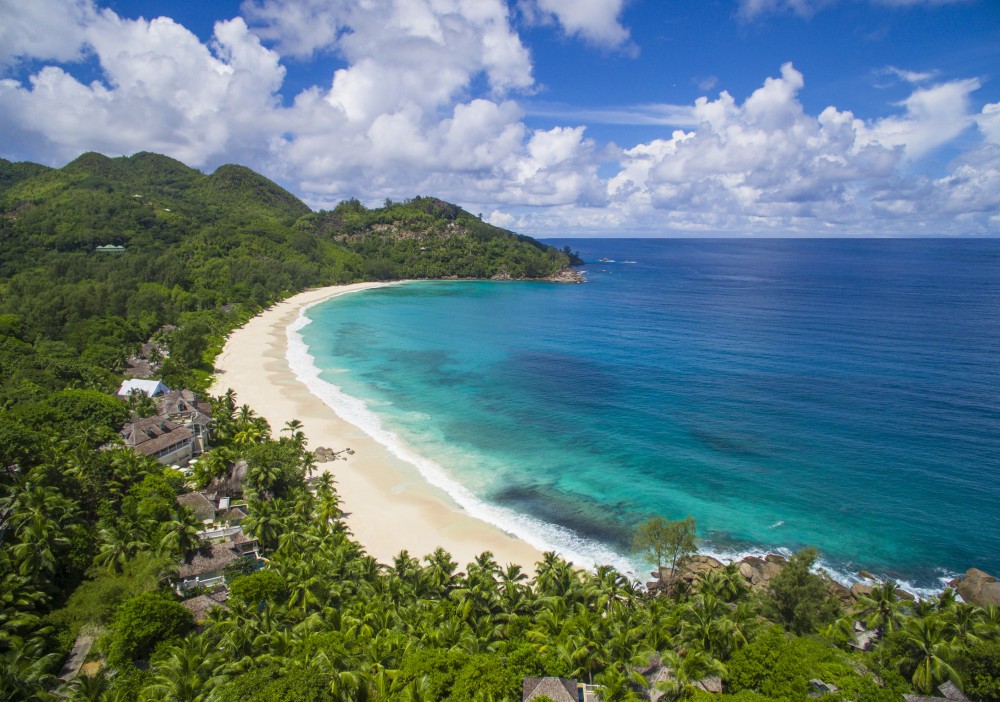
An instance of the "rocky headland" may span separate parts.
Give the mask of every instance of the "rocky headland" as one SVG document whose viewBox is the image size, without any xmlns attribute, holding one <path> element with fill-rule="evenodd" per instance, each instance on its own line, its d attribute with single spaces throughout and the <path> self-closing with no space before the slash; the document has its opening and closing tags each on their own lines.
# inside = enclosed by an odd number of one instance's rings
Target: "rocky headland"
<svg viewBox="0 0 1000 702">
<path fill-rule="evenodd" d="M 949 583 L 966 602 L 981 607 L 1000 604 L 1000 580 L 976 568 L 971 568 L 961 577 Z M 751 591 L 766 591 L 772 580 L 783 570 L 788 560 L 780 554 L 768 554 L 763 557 L 748 556 L 736 562 L 740 574 Z M 680 560 L 673 578 L 690 586 L 695 585 L 700 578 L 709 572 L 726 568 L 726 564 L 711 556 L 698 554 Z M 863 580 L 854 583 L 848 588 L 825 575 L 830 592 L 846 607 L 856 603 L 860 598 L 870 596 L 878 580 L 873 574 L 860 570 L 857 575 Z M 657 579 L 647 583 L 647 589 L 654 593 L 667 589 L 670 581 L 669 568 L 662 568 L 660 573 L 654 572 L 650 574 Z M 895 591 L 898 598 L 911 600 L 916 599 L 912 593 L 900 588 Z"/>
</svg>

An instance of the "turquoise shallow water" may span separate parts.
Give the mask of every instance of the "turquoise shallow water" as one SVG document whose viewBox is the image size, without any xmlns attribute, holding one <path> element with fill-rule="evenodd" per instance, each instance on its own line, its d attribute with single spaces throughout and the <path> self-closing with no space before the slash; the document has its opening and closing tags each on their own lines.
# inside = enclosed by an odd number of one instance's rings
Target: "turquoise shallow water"
<svg viewBox="0 0 1000 702">
<path fill-rule="evenodd" d="M 970 566 L 1000 570 L 1000 241 L 888 240 L 844 241 L 581 240 L 567 242 L 587 258 L 587 285 L 421 281 L 333 299 L 310 309 L 301 334 L 321 379 L 362 402 L 341 404 L 338 411 L 407 451 L 450 489 L 471 492 L 470 508 L 518 533 L 530 530 L 539 544 L 560 549 L 578 561 L 606 561 L 640 570 L 626 555 L 634 525 L 652 514 L 696 517 L 704 550 L 725 555 L 816 545 L 826 566 L 846 580 L 860 568 L 903 579 L 917 588 L 936 588 L 943 579 Z"/>
</svg>

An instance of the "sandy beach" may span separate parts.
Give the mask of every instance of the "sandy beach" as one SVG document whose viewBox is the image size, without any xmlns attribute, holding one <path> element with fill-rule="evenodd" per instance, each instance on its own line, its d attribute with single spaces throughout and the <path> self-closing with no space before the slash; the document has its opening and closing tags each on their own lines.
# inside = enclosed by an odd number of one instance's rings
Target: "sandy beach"
<svg viewBox="0 0 1000 702">
<path fill-rule="evenodd" d="M 216 396 L 232 388 L 239 404 L 247 404 L 268 421 L 276 438 L 287 421 L 300 419 L 310 448 L 354 449 L 354 454 L 338 461 L 317 464 L 320 471 L 333 473 L 350 529 L 371 555 L 386 564 L 403 549 L 419 559 L 441 546 L 450 552 L 461 568 L 484 550 L 492 551 L 499 564 L 517 563 L 530 572 L 543 554 L 531 545 L 463 511 L 448 494 L 426 482 L 414 466 L 398 458 L 358 428 L 344 420 L 294 376 L 287 361 L 287 327 L 297 319 L 303 307 L 335 296 L 375 287 L 373 282 L 308 290 L 273 306 L 232 333 L 216 362 L 217 375 L 211 393 Z"/>
</svg>

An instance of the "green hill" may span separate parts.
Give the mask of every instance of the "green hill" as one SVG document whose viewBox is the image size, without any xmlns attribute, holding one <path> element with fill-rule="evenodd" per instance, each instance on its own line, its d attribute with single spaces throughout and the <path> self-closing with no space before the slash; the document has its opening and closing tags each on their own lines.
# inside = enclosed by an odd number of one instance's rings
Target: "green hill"
<svg viewBox="0 0 1000 702">
<path fill-rule="evenodd" d="M 166 156 L 144 152 L 115 159 L 87 152 L 60 169 L 0 160 L 0 314 L 12 314 L 20 338 L 28 343 L 59 342 L 66 346 L 64 358 L 98 368 L 97 375 L 121 368 L 125 354 L 166 324 L 188 328 L 209 328 L 219 341 L 227 330 L 266 305 L 308 287 L 366 280 L 448 277 L 540 278 L 552 275 L 570 263 L 565 255 L 528 238 L 491 226 L 453 204 L 425 197 L 370 210 L 352 199 L 327 212 L 314 212 L 294 195 L 246 167 L 226 164 L 208 176 Z M 93 373 L 78 370 L 38 375 L 31 383 L 49 391 L 68 380 L 94 385 Z M 0 385 L 0 408 L 10 396 L 12 381 Z"/>
</svg>

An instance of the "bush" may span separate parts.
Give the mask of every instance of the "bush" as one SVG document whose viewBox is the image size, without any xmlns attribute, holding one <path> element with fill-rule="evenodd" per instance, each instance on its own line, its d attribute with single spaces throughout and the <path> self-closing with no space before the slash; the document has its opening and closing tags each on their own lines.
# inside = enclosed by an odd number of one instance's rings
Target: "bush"
<svg viewBox="0 0 1000 702">
<path fill-rule="evenodd" d="M 224 575 L 226 584 L 230 586 L 237 580 L 252 574 L 258 569 L 258 560 L 252 556 L 242 556 L 227 564 L 224 568 Z"/>
<path fill-rule="evenodd" d="M 109 665 L 122 668 L 132 662 L 147 659 L 158 644 L 183 636 L 194 624 L 192 614 L 179 603 L 157 593 L 145 593 L 125 601 L 115 614 L 112 626 L 101 642 L 101 648 L 106 653 Z"/>
<path fill-rule="evenodd" d="M 965 685 L 965 693 L 978 702 L 1000 702 L 1000 641 L 980 641 L 969 647 L 960 657 L 958 663 Z"/>
<path fill-rule="evenodd" d="M 781 571 L 770 583 L 764 603 L 763 612 L 764 616 L 783 625 L 787 629 L 799 635 L 814 633 L 819 626 L 833 621 L 839 615 L 839 605 L 831 594 L 824 578 L 809 571 L 817 556 L 815 548 L 807 548 L 795 554 Z"/>
<path fill-rule="evenodd" d="M 255 605 L 265 601 L 275 602 L 286 597 L 286 590 L 284 581 L 278 573 L 272 570 L 261 570 L 254 573 L 235 579 L 230 586 L 229 597 L 234 600 L 249 605 Z"/>
</svg>

